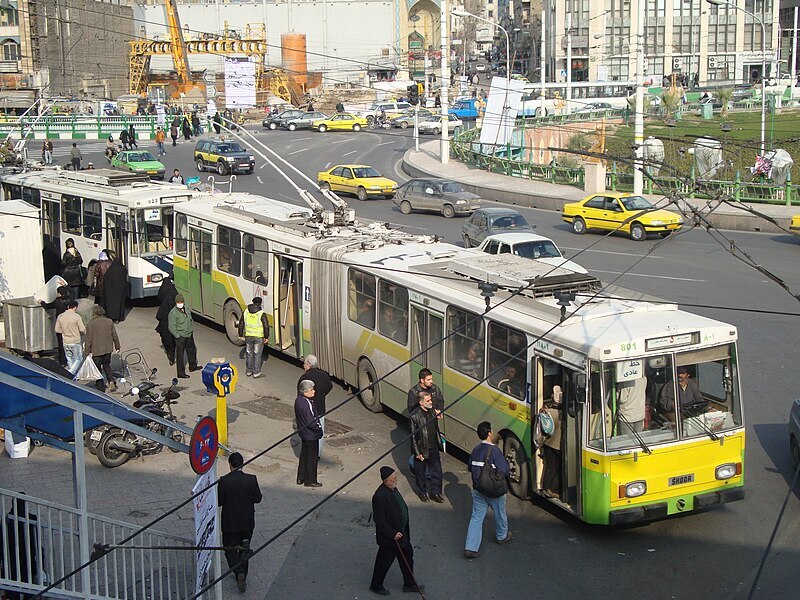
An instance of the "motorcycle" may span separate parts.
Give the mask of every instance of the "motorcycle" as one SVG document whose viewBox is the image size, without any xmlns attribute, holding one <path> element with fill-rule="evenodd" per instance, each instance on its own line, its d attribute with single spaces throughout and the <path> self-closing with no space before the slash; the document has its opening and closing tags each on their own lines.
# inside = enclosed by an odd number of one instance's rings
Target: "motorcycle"
<svg viewBox="0 0 800 600">
<path fill-rule="evenodd" d="M 114 147 L 106 147 L 105 152 L 105 156 L 108 163 L 111 163 L 113 159 L 121 150 L 120 146 L 115 145 Z"/>
<path fill-rule="evenodd" d="M 96 454 L 100 463 L 109 468 L 116 468 L 126 463 L 130 458 L 158 453 L 164 446 L 160 443 L 111 425 L 102 434 L 96 449 Z M 138 397 L 133 406 L 168 421 L 178 422 L 172 410 L 172 406 L 181 395 L 173 389 L 178 383 L 178 378 L 173 378 L 170 386 L 159 395 L 152 390 L 159 385 L 151 381 L 144 382 L 138 387 L 134 387 L 122 397 L 133 394 Z M 144 419 L 135 423 L 151 431 L 180 443 L 184 442 L 183 433 L 177 429 L 162 423 L 142 418 Z M 174 453 L 179 450 L 171 449 Z"/>
<path fill-rule="evenodd" d="M 392 125 L 388 117 L 384 116 L 378 116 L 371 120 L 369 124 L 370 129 L 391 129 Z"/>
</svg>

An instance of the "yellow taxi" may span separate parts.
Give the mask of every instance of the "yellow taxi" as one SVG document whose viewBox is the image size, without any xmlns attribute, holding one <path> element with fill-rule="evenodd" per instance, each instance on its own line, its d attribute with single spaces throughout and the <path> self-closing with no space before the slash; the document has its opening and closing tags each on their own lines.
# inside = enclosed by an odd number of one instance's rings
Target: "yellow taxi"
<svg viewBox="0 0 800 600">
<path fill-rule="evenodd" d="M 368 121 L 366 117 L 362 117 L 347 113 L 337 113 L 325 119 L 317 120 L 312 123 L 311 128 L 322 133 L 329 130 L 334 131 L 358 131 L 368 126 Z"/>
<path fill-rule="evenodd" d="M 682 228 L 683 218 L 679 214 L 657 208 L 644 197 L 626 193 L 606 192 L 591 195 L 579 202 L 565 204 L 563 208 L 562 219 L 571 225 L 574 233 L 583 234 L 590 229 L 615 230 L 629 234 L 632 239 L 638 241 L 644 241 L 648 234 L 655 233 L 665 237 L 673 231 Z"/>
<path fill-rule="evenodd" d="M 384 177 L 375 168 L 365 165 L 337 165 L 326 171 L 319 172 L 317 178 L 320 189 L 327 189 L 337 192 L 343 192 L 356 195 L 360 201 L 366 200 L 372 196 L 384 196 L 390 199 L 394 197 L 397 187 L 397 182 Z"/>
<path fill-rule="evenodd" d="M 800 214 L 796 215 L 793 215 L 791 221 L 790 226 L 790 230 L 796 231 L 800 231 Z"/>
</svg>

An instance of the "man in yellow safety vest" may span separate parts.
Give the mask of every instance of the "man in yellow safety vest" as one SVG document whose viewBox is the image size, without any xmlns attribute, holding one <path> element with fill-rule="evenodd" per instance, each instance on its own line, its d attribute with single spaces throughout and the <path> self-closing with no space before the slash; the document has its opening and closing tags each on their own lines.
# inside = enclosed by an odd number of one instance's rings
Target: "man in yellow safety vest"
<svg viewBox="0 0 800 600">
<path fill-rule="evenodd" d="M 244 339 L 246 346 L 246 375 L 257 379 L 261 374 L 264 346 L 268 341 L 270 329 L 266 314 L 262 309 L 262 297 L 255 297 L 239 321 L 238 332 L 240 339 Z"/>
</svg>

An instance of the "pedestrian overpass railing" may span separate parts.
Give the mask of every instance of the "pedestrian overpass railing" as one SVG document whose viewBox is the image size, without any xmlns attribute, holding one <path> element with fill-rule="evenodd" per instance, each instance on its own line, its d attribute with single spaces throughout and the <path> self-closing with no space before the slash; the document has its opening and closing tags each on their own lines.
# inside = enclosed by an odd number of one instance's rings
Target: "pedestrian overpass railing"
<svg viewBox="0 0 800 600">
<path fill-rule="evenodd" d="M 0 488 L 0 514 L 2 518 L 0 541 L 0 590 L 33 594 L 65 576 L 80 566 L 80 510 Z M 196 556 L 193 540 L 157 531 L 149 530 L 139 534 L 120 548 L 107 553 L 89 566 L 89 589 L 83 589 L 86 578 L 77 573 L 46 593 L 47 598 L 82 598 L 87 599 L 152 600 L 185 598 L 194 594 Z M 137 526 L 97 515 L 88 514 L 88 532 L 91 546 L 95 544 L 115 545 L 138 530 Z"/>
<path fill-rule="evenodd" d="M 33 115 L 29 117 L 15 118 L 8 118 L 0 121 L 0 141 L 10 136 L 19 140 L 32 126 L 32 138 L 37 139 L 104 139 L 111 135 L 116 139 L 122 130 L 133 124 L 138 139 L 154 139 L 157 126 L 157 116 L 121 115 L 117 116 L 55 115 L 40 117 L 36 123 L 37 116 Z M 173 116 L 167 116 L 168 123 Z"/>
</svg>

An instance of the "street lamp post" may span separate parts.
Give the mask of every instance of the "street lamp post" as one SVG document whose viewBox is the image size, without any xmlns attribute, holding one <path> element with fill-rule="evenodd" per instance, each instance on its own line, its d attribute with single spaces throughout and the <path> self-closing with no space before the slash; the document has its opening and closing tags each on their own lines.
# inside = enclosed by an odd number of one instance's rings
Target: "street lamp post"
<svg viewBox="0 0 800 600">
<path fill-rule="evenodd" d="M 635 111 L 634 134 L 635 156 L 636 160 L 634 172 L 634 194 L 640 195 L 643 191 L 644 149 L 644 56 L 645 49 L 644 44 L 645 11 L 641 7 L 638 12 L 637 29 L 636 68 Z"/>
<path fill-rule="evenodd" d="M 449 46 L 447 42 L 448 21 L 447 0 L 441 0 L 440 5 L 440 49 L 441 57 L 440 61 L 441 71 L 441 76 L 440 100 L 442 120 L 440 144 L 440 163 L 444 165 L 449 162 L 449 118 L 448 111 L 449 99 L 448 94 L 451 81 L 451 76 L 448 63 Z"/>
<path fill-rule="evenodd" d="M 726 0 L 706 0 L 707 3 L 716 6 L 726 6 L 742 12 L 754 18 L 760 25 L 762 30 L 761 43 L 761 55 L 762 61 L 761 84 L 761 155 L 763 156 L 765 152 L 765 136 L 766 114 L 766 96 L 765 92 L 766 82 L 766 29 L 763 19 L 754 13 Z"/>
</svg>

